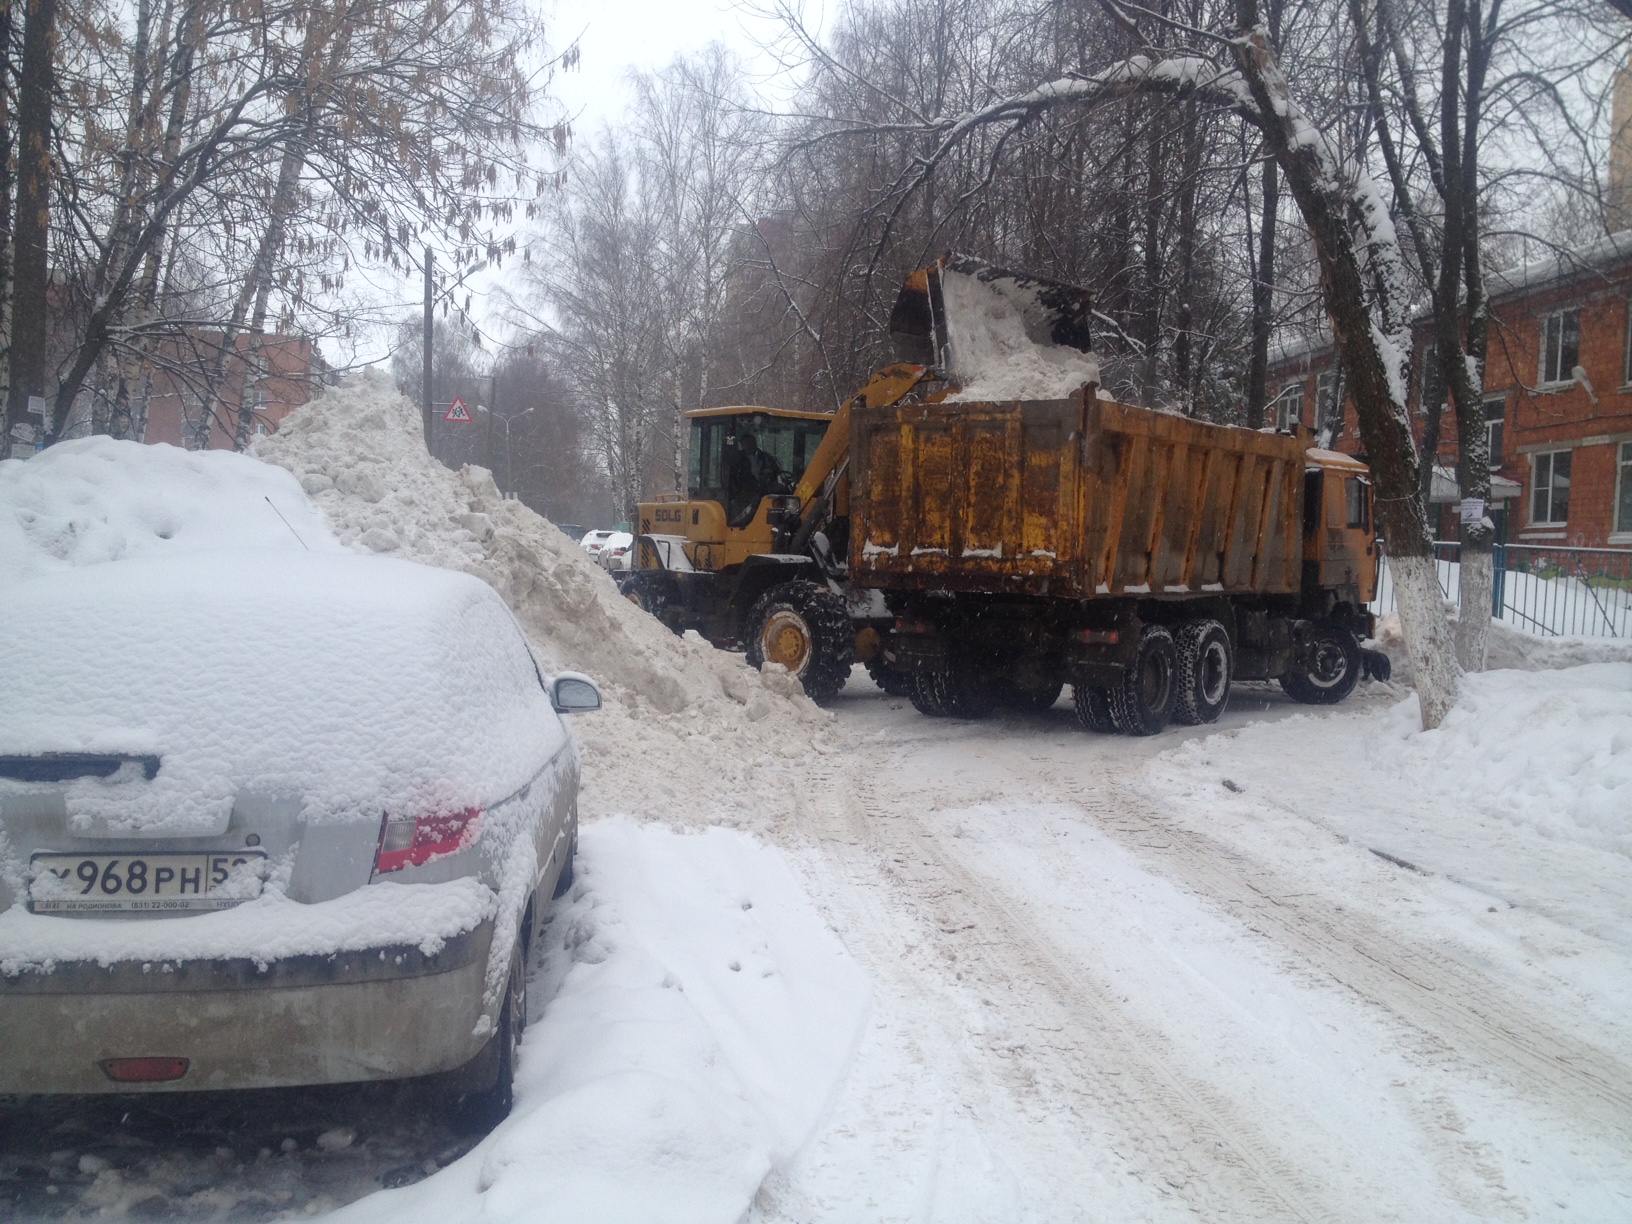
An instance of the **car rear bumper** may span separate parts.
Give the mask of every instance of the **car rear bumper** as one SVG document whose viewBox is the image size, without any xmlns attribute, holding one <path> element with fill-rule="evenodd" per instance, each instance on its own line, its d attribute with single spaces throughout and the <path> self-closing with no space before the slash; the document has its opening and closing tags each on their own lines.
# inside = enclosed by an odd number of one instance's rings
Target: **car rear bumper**
<svg viewBox="0 0 1632 1224">
<path fill-rule="evenodd" d="M 427 955 L 413 947 L 389 947 L 325 956 L 292 957 L 260 966 L 249 960 L 192 961 L 166 965 L 127 962 L 105 967 L 92 962 L 58 963 L 49 971 L 0 976 L 0 1094 L 90 1093 L 258 1088 L 402 1078 L 456 1069 L 479 1053 L 487 1037 L 476 1035 L 494 923 L 490 920 Z M 188 1071 L 179 1079 L 156 1083 L 114 1082 L 103 1069 L 104 1060 L 145 1057 L 186 1058 Z"/>
</svg>

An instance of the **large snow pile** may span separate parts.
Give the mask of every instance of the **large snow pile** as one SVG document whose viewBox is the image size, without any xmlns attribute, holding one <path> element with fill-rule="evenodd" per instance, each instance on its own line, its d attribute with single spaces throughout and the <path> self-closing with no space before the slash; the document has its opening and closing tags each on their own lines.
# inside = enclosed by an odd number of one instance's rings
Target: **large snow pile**
<svg viewBox="0 0 1632 1224">
<path fill-rule="evenodd" d="M 1500 620 L 1491 620 L 1487 648 L 1487 668 L 1491 670 L 1506 669 L 1526 671 L 1562 669 L 1592 663 L 1632 662 L 1632 641 L 1603 637 L 1546 636 L 1518 629 Z M 1375 641 L 1370 643 L 1390 657 L 1395 683 L 1410 684 L 1411 668 L 1404 644 L 1400 619 L 1397 613 L 1378 619 Z M 1446 611 L 1454 620 L 1457 609 L 1449 603 Z"/>
<path fill-rule="evenodd" d="M 946 322 L 949 372 L 962 386 L 946 402 L 977 402 L 1061 399 L 1100 379 L 1097 358 L 1074 348 L 1053 344 L 1034 289 L 1010 278 L 981 279 L 978 275 L 946 267 L 940 276 Z"/>
<path fill-rule="evenodd" d="M 0 635 L 0 755 L 63 752 L 161 755 L 157 776 L 127 785 L 89 776 L 66 784 L 72 818 L 85 826 L 185 836 L 220 835 L 244 791 L 300 794 L 308 822 L 378 821 L 381 810 L 415 812 L 485 806 L 521 788 L 561 745 L 563 731 L 550 712 L 515 623 L 494 593 L 469 576 L 380 558 L 327 554 L 220 553 L 79 567 L 43 580 L 10 582 L 0 589 L 0 622 L 41 631 Z M 479 734 L 461 734 L 475 709 L 488 715 Z M 0 787 L 27 790 L 27 782 L 2 782 Z"/>
<path fill-rule="evenodd" d="M 787 676 L 759 675 L 739 656 L 718 651 L 693 634 L 682 640 L 618 595 L 613 580 L 549 522 L 517 501 L 504 501 L 487 470 L 471 466 L 454 473 L 426 455 L 419 413 L 383 376 L 369 372 L 351 379 L 285 419 L 277 433 L 257 440 L 254 454 L 293 473 L 343 544 L 476 574 L 498 590 L 518 617 L 548 668 L 582 670 L 603 683 L 607 708 L 574 723 L 585 756 L 584 814 L 621 812 L 670 821 L 758 824 L 798 802 L 796 783 L 777 767 L 780 760 L 829 750 L 822 738 L 829 720 Z"/>
<path fill-rule="evenodd" d="M 338 1221 L 443 1224 L 547 1218 L 608 1224 L 732 1224 L 744 1218 L 762 1181 L 804 1146 L 835 1095 L 860 1034 L 868 999 L 867 981 L 823 923 L 778 854 L 731 830 L 689 836 L 615 819 L 587 827 L 581 832 L 581 879 L 571 904 L 552 921 L 543 972 L 533 985 L 551 1004 L 523 1036 L 513 1114 L 471 1153 L 423 1183 L 365 1198 L 331 1217 Z"/>
<path fill-rule="evenodd" d="M 60 443 L 30 458 L 0 461 L 0 573 L 9 581 L 117 559 L 162 557 L 204 551 L 304 552 L 340 550 L 296 482 L 286 473 L 242 455 L 216 451 L 192 453 L 167 445 L 144 446 L 95 437 Z"/>
</svg>

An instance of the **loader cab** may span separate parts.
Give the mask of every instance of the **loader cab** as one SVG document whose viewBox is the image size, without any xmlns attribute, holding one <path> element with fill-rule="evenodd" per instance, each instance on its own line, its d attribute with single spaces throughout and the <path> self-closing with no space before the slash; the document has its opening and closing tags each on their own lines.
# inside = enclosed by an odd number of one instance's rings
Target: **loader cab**
<svg viewBox="0 0 1632 1224">
<path fill-rule="evenodd" d="M 686 413 L 688 468 L 686 493 L 661 496 L 639 505 L 639 533 L 679 542 L 689 566 L 698 571 L 719 571 L 741 563 L 749 557 L 772 552 L 776 529 L 772 519 L 777 499 L 791 496 L 833 422 L 832 415 L 750 406 L 698 409 Z M 672 568 L 645 547 L 637 555 L 637 568 Z"/>
<path fill-rule="evenodd" d="M 755 408 L 700 409 L 689 414 L 689 465 L 688 496 L 694 500 L 714 500 L 725 506 L 729 525 L 741 529 L 751 522 L 764 496 L 792 493 L 833 420 L 830 415 Z"/>
<path fill-rule="evenodd" d="M 1375 529 L 1372 517 L 1372 490 L 1368 466 L 1353 457 L 1327 450 L 1313 449 L 1306 453 L 1303 516 L 1303 553 L 1305 587 L 1353 588 L 1353 600 L 1358 606 L 1375 600 L 1378 562 Z"/>
</svg>

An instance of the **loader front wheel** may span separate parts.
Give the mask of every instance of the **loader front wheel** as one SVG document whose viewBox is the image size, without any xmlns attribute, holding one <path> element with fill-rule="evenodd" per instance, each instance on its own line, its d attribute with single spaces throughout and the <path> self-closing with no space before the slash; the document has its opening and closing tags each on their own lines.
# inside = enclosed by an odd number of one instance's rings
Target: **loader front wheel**
<svg viewBox="0 0 1632 1224">
<path fill-rule="evenodd" d="M 830 591 L 809 581 L 798 580 L 774 586 L 760 597 L 748 614 L 747 662 L 758 670 L 768 661 L 779 664 L 800 680 L 808 697 L 820 703 L 837 694 L 848 677 L 853 661 L 854 631 L 845 603 Z"/>
</svg>

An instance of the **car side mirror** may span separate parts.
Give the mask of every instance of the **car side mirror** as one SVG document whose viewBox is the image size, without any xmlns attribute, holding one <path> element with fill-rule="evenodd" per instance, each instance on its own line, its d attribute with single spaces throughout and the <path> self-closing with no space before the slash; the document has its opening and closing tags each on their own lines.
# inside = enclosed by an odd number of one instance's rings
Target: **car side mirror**
<svg viewBox="0 0 1632 1224">
<path fill-rule="evenodd" d="M 577 673 L 563 673 L 556 677 L 551 688 L 552 707 L 559 713 L 566 714 L 598 711 L 602 706 L 602 697 L 598 685 L 588 677 Z"/>
</svg>

